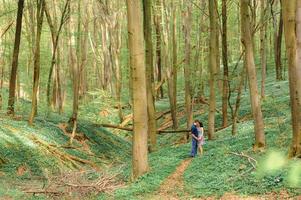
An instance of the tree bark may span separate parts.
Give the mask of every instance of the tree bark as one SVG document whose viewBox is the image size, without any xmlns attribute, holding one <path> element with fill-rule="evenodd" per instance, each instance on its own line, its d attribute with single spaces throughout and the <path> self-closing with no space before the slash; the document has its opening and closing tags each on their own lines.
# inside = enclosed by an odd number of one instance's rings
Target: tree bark
<svg viewBox="0 0 301 200">
<path fill-rule="evenodd" d="M 192 125 L 193 121 L 192 102 L 191 91 L 191 81 L 190 83 L 191 77 L 191 33 L 192 13 L 192 7 L 191 2 L 187 2 L 187 6 L 184 18 L 184 26 L 185 48 L 185 59 L 184 66 L 185 86 L 185 102 L 186 118 L 187 122 L 186 126 L 188 129 Z M 189 134 L 188 132 L 186 137 L 187 139 L 189 138 Z"/>
<path fill-rule="evenodd" d="M 162 18 L 160 10 L 161 4 L 161 0 L 156 0 L 156 9 L 158 10 L 156 16 L 154 16 L 155 27 L 156 37 L 156 54 L 157 80 L 160 83 L 162 80 L 162 59 L 161 44 L 162 40 L 161 35 L 161 29 Z M 157 95 L 158 98 L 163 98 L 164 95 L 162 86 L 160 86 Z"/>
<path fill-rule="evenodd" d="M 208 139 L 210 140 L 214 138 L 215 128 L 215 121 L 216 103 L 215 86 L 216 82 L 217 70 L 217 65 L 218 65 L 217 61 L 218 49 L 216 48 L 217 40 L 217 16 L 216 10 L 217 8 L 216 1 L 209 0 L 209 10 L 210 28 L 210 32 L 209 53 L 209 70 L 210 74 L 209 83 L 210 90 L 209 105 L 208 127 Z"/>
<path fill-rule="evenodd" d="M 145 68 L 145 51 L 144 47 L 143 26 L 143 17 L 141 1 L 139 0 L 126 0 L 127 8 L 128 30 L 129 45 L 130 55 L 130 60 L 132 76 L 133 90 L 133 119 L 134 123 L 133 144 L 133 161 L 132 159 L 133 167 L 133 178 L 135 179 L 144 174 L 148 171 L 148 151 L 147 147 L 148 131 L 148 121 L 147 102 Z"/>
<path fill-rule="evenodd" d="M 76 41 L 76 64 L 74 61 L 75 60 L 72 47 L 71 48 L 72 43 L 71 43 L 70 47 L 71 49 L 71 53 L 70 51 L 73 61 L 72 70 L 73 80 L 73 108 L 72 115 L 69 121 L 70 121 L 73 126 L 75 125 L 77 120 L 78 114 L 79 100 L 80 76 L 80 72 L 81 52 L 81 38 L 80 34 L 77 34 Z M 81 0 L 78 0 L 78 11 L 77 32 L 80 33 L 81 31 Z M 71 40 L 72 41 L 72 37 Z"/>
<path fill-rule="evenodd" d="M 178 127 L 178 122 L 176 114 L 177 114 L 177 67 L 178 63 L 177 52 L 177 38 L 176 40 L 177 32 L 177 20 L 176 16 L 177 8 L 174 2 L 172 2 L 172 20 L 171 24 L 172 38 L 172 62 L 171 73 L 168 81 L 169 93 L 169 97 L 171 113 L 173 124 L 173 129 L 177 129 Z"/>
<path fill-rule="evenodd" d="M 250 98 L 252 111 L 254 122 L 255 139 L 254 150 L 260 149 L 265 147 L 265 141 L 264 126 L 260 100 L 259 97 L 257 85 L 256 68 L 254 60 L 254 56 L 251 32 L 249 24 L 250 24 L 250 17 L 248 5 L 250 4 L 249 0 L 240 0 L 241 4 L 241 21 L 242 43 L 245 49 L 245 66 L 247 70 L 248 78 L 249 82 Z"/>
<path fill-rule="evenodd" d="M 278 30 L 277 29 L 277 21 L 275 18 L 275 26 L 274 24 L 275 32 L 274 36 L 275 56 L 276 74 L 276 80 L 283 80 L 282 64 L 281 57 L 282 44 L 283 30 L 283 20 L 282 9 L 281 7 L 279 19 Z M 280 3 L 281 5 L 281 0 Z"/>
<path fill-rule="evenodd" d="M 282 3 L 282 7 L 284 27 L 285 42 L 286 46 L 288 61 L 289 82 L 290 96 L 290 100 L 292 120 L 293 137 L 292 142 L 291 148 L 289 153 L 289 157 L 300 156 L 301 152 L 301 148 L 300 144 L 301 138 L 301 79 L 301 2 L 294 0 L 284 0 Z"/>
<path fill-rule="evenodd" d="M 144 26 L 145 48 L 145 57 L 146 77 L 147 99 L 148 121 L 148 132 L 150 143 L 150 151 L 155 151 L 156 149 L 157 137 L 156 126 L 155 106 L 154 102 L 153 85 L 152 86 L 153 78 L 153 54 L 152 33 L 152 23 L 151 25 L 152 17 L 152 0 L 143 0 L 144 20 Z"/>
<path fill-rule="evenodd" d="M 228 73 L 228 50 L 227 31 L 227 0 L 223 0 L 222 3 L 222 49 L 223 69 L 223 86 L 222 105 L 222 115 L 223 121 L 222 125 L 223 127 L 227 127 L 228 121 L 227 113 L 228 107 L 227 109 L 228 101 L 229 90 Z"/>
<path fill-rule="evenodd" d="M 8 108 L 8 114 L 14 114 L 15 92 L 16 88 L 16 81 L 18 65 L 19 49 L 21 38 L 22 20 L 24 4 L 24 0 L 19 0 L 18 3 L 18 9 L 17 14 L 16 27 L 15 38 L 13 56 L 12 61 L 12 65 L 10 77 L 9 88 Z"/>
<path fill-rule="evenodd" d="M 53 22 L 52 18 L 50 14 L 49 6 L 46 4 L 45 12 L 47 20 L 48 23 L 50 28 L 52 39 L 52 45 L 53 47 L 52 52 L 52 56 L 49 74 L 48 76 L 47 89 L 47 104 L 49 108 L 51 106 L 50 93 L 51 83 L 53 71 L 53 69 L 56 63 L 56 67 L 58 68 L 58 65 L 56 60 L 58 43 L 59 43 L 59 38 L 62 28 L 64 24 L 67 20 L 69 16 L 69 9 L 68 11 L 70 0 L 66 0 L 62 13 L 58 30 L 56 30 L 57 28 Z"/>
<path fill-rule="evenodd" d="M 238 112 L 240 107 L 241 96 L 243 87 L 244 86 L 245 74 L 245 69 L 243 69 L 241 74 L 240 75 L 240 80 L 239 85 L 237 91 L 238 91 L 237 94 L 235 106 L 234 111 L 232 117 L 233 124 L 232 125 L 232 135 L 236 135 L 237 131 Z"/>
<path fill-rule="evenodd" d="M 34 63 L 34 70 L 32 99 L 32 106 L 30 115 L 29 120 L 29 125 L 32 125 L 33 123 L 34 117 L 36 116 L 37 112 L 37 103 L 38 97 L 37 99 L 39 85 L 40 75 L 40 46 L 41 36 L 43 21 L 44 14 L 45 8 L 45 0 L 39 0 L 37 3 L 37 14 L 36 12 L 37 17 L 36 18 L 37 22 L 36 39 L 35 44 Z"/>
<path fill-rule="evenodd" d="M 260 3 L 261 15 L 261 19 L 260 38 L 260 52 L 261 70 L 261 98 L 264 99 L 265 97 L 265 88 L 266 70 L 266 66 L 267 68 L 266 61 L 266 41 L 267 35 L 266 37 L 267 24 L 266 19 L 267 21 L 266 14 L 266 0 L 261 0 Z"/>
</svg>

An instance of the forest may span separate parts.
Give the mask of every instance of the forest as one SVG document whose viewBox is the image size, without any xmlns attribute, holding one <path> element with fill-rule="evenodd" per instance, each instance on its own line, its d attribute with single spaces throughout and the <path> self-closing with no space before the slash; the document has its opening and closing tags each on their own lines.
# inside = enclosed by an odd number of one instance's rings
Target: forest
<svg viewBox="0 0 301 200">
<path fill-rule="evenodd" d="M 0 199 L 163 199 L 224 199 L 301 199 L 301 0 L 2 0 L 0 6 Z"/>
</svg>

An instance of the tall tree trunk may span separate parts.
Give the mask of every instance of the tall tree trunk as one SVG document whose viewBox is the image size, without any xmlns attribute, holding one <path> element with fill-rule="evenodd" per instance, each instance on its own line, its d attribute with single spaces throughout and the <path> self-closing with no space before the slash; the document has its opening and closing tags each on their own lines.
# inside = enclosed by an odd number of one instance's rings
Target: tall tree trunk
<svg viewBox="0 0 301 200">
<path fill-rule="evenodd" d="M 157 134 L 156 129 L 156 120 L 155 111 L 154 98 L 152 82 L 153 66 L 153 54 L 152 33 L 152 23 L 151 25 L 152 17 L 152 0 L 143 0 L 144 20 L 144 26 L 145 48 L 145 58 L 146 76 L 147 98 L 148 120 L 148 132 L 150 143 L 150 151 L 155 151 L 156 149 L 157 138 L 156 137 Z"/>
<path fill-rule="evenodd" d="M 36 16 L 37 22 L 36 38 L 35 45 L 34 64 L 34 72 L 33 83 L 32 102 L 32 106 L 30 115 L 29 120 L 29 124 L 32 125 L 33 123 L 34 118 L 37 113 L 37 103 L 38 97 L 37 99 L 39 85 L 40 75 L 40 44 L 42 28 L 43 23 L 43 19 L 45 7 L 45 0 L 39 0 L 37 3 L 37 18 Z"/>
<path fill-rule="evenodd" d="M 163 53 L 164 63 L 166 70 L 167 80 L 168 92 L 168 96 L 171 114 L 171 118 L 173 123 L 173 129 L 177 129 L 178 125 L 177 114 L 176 98 L 177 80 L 177 54 L 176 27 L 177 29 L 176 22 L 176 14 L 177 10 L 175 4 L 175 2 L 171 2 L 171 12 L 169 12 L 169 8 L 165 6 L 167 5 L 165 0 L 163 4 L 162 14 L 164 17 L 164 21 L 161 23 L 164 24 L 163 29 L 163 49 L 164 49 Z M 171 35 L 171 37 L 167 36 Z M 168 53 L 171 52 L 170 54 Z"/>
<path fill-rule="evenodd" d="M 176 40 L 177 34 L 177 15 L 176 17 L 177 10 L 177 6 L 176 8 L 175 3 L 173 0 L 172 22 L 172 83 L 171 90 L 172 94 L 171 107 L 171 114 L 173 122 L 173 128 L 176 129 L 178 128 L 177 111 L 177 69 L 178 65 L 177 50 L 177 38 Z"/>
<path fill-rule="evenodd" d="M 133 120 L 134 124 L 133 143 L 133 178 L 135 179 L 142 175 L 148 171 L 148 151 L 147 147 L 148 131 L 148 122 L 147 101 L 145 69 L 145 51 L 144 47 L 143 26 L 143 17 L 141 1 L 139 0 L 126 0 L 127 8 L 128 30 L 129 45 L 130 55 L 130 60 L 132 76 L 133 90 Z"/>
<path fill-rule="evenodd" d="M 254 122 L 255 139 L 254 150 L 265 147 L 265 141 L 264 126 L 260 100 L 259 97 L 257 85 L 256 68 L 254 60 L 254 56 L 251 32 L 249 24 L 250 24 L 250 18 L 248 5 L 250 4 L 249 0 L 240 0 L 241 4 L 241 21 L 242 43 L 245 48 L 245 64 L 247 71 L 249 83 L 250 94 L 250 98 L 252 111 Z"/>
<path fill-rule="evenodd" d="M 52 52 L 52 56 L 49 74 L 48 76 L 47 89 L 47 104 L 49 108 L 51 105 L 50 90 L 53 71 L 54 66 L 56 65 L 57 69 L 58 67 L 59 66 L 56 64 L 56 60 L 57 50 L 59 39 L 60 34 L 63 26 L 64 24 L 67 20 L 69 16 L 69 6 L 70 0 L 66 0 L 62 13 L 58 30 L 56 30 L 57 28 L 53 22 L 52 18 L 50 14 L 49 6 L 46 4 L 45 12 L 47 20 L 48 23 L 50 28 L 52 39 L 52 45 L 53 47 Z"/>
<path fill-rule="evenodd" d="M 276 35 L 277 37 L 275 39 L 275 55 L 276 73 L 276 80 L 283 80 L 283 74 L 281 56 L 282 44 L 283 26 L 283 16 L 281 11 L 279 18 L 278 33 Z"/>
<path fill-rule="evenodd" d="M 239 110 L 241 98 L 242 90 L 244 85 L 245 73 L 245 66 L 240 75 L 240 80 L 239 85 L 237 90 L 237 94 L 236 101 L 233 114 L 232 117 L 233 124 L 232 125 L 232 135 L 236 135 L 237 131 L 238 112 Z"/>
<path fill-rule="evenodd" d="M 157 81 L 159 84 L 162 80 L 162 61 L 161 42 L 162 42 L 161 35 L 161 29 L 162 18 L 160 10 L 161 4 L 161 0 L 156 0 L 156 9 L 158 10 L 156 16 L 154 16 L 155 27 L 156 37 L 156 61 Z M 163 98 L 164 95 L 162 86 L 160 86 L 158 90 L 157 97 Z"/>
<path fill-rule="evenodd" d="M 78 115 L 79 100 L 80 74 L 80 70 L 79 72 L 80 67 L 81 57 L 81 38 L 80 34 L 77 34 L 76 41 L 76 63 L 73 62 L 72 68 L 73 76 L 73 110 L 72 115 L 69 121 L 73 123 L 72 124 L 74 127 L 76 124 L 77 119 Z M 77 32 L 80 33 L 81 31 L 81 0 L 78 0 L 78 11 Z M 73 58 L 70 58 L 75 60 L 74 56 L 73 55 L 73 51 L 71 48 L 71 54 Z"/>
<path fill-rule="evenodd" d="M 228 107 L 227 109 L 228 101 L 229 90 L 228 73 L 228 51 L 227 32 L 227 0 L 223 0 L 222 3 L 222 49 L 223 69 L 223 73 L 224 71 L 223 78 L 223 88 L 222 105 L 223 127 L 227 127 L 228 121 L 227 113 Z"/>
<path fill-rule="evenodd" d="M 291 109 L 293 134 L 292 145 L 289 154 L 290 157 L 296 156 L 300 156 L 301 152 L 301 148 L 300 144 L 301 138 L 301 2 L 294 0 L 284 0 L 282 3 L 283 9 L 282 7 L 284 27 L 285 42 L 287 51 L 288 63 L 290 98 Z"/>
<path fill-rule="evenodd" d="M 14 114 L 15 93 L 16 87 L 16 82 L 18 63 L 19 49 L 21 38 L 22 19 L 23 13 L 24 4 L 24 0 L 19 0 L 18 2 L 18 6 L 16 27 L 15 38 L 13 56 L 12 61 L 12 65 L 10 77 L 9 88 L 8 108 L 8 114 Z"/>
<path fill-rule="evenodd" d="M 260 3 L 261 15 L 261 19 L 260 38 L 260 52 L 261 70 L 261 98 L 264 99 L 265 97 L 265 88 L 266 70 L 267 65 L 266 62 L 266 43 L 267 45 L 266 38 L 267 38 L 266 33 L 267 27 L 266 6 L 266 0 L 261 0 Z"/>
<path fill-rule="evenodd" d="M 185 86 L 185 101 L 186 119 L 187 124 L 186 125 L 189 129 L 193 122 L 192 104 L 191 89 L 191 81 L 190 83 L 191 77 L 191 33 L 192 13 L 192 9 L 191 2 L 187 2 L 186 7 L 187 5 L 187 9 L 185 13 L 184 20 L 184 27 L 185 49 L 185 61 L 184 66 Z M 189 138 L 189 134 L 188 132 L 186 137 L 187 139 Z"/>
<path fill-rule="evenodd" d="M 216 10 L 217 8 L 216 1 L 209 0 L 209 8 L 210 28 L 210 39 L 209 48 L 210 52 L 209 53 L 209 66 L 210 76 L 209 80 L 210 92 L 209 106 L 208 127 L 208 138 L 209 140 L 213 139 L 215 131 L 215 121 L 216 103 L 215 86 L 216 82 L 217 70 L 217 64 L 218 66 L 217 60 L 218 50 L 216 47 L 217 41 L 217 32 L 218 32 L 216 24 L 217 24 L 217 15 Z"/>
</svg>

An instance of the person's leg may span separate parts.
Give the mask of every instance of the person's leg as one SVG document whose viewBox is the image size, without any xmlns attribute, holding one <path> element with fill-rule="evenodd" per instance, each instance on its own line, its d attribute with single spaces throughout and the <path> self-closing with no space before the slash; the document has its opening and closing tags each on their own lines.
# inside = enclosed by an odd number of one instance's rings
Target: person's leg
<svg viewBox="0 0 301 200">
<path fill-rule="evenodd" d="M 196 142 L 193 138 L 192 140 L 192 144 L 191 155 L 193 158 L 196 154 L 196 148 L 195 150 L 196 144 Z"/>
<path fill-rule="evenodd" d="M 201 144 L 199 147 L 200 151 L 200 155 L 204 154 L 203 153 L 203 148 Z"/>
<path fill-rule="evenodd" d="M 195 146 L 194 147 L 195 151 L 194 149 L 195 155 L 197 155 L 198 149 L 198 141 L 195 140 Z"/>
</svg>

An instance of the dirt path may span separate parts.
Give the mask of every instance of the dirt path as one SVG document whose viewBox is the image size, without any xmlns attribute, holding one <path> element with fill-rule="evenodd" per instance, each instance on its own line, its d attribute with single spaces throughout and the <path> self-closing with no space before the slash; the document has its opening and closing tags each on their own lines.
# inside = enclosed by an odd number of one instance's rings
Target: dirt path
<svg viewBox="0 0 301 200">
<path fill-rule="evenodd" d="M 166 178 L 166 179 L 161 185 L 159 189 L 150 199 L 161 200 L 174 200 L 183 199 L 183 195 L 185 195 L 184 188 L 183 178 L 183 174 L 191 162 L 192 160 L 191 158 L 183 161 L 182 162 L 170 176 Z"/>
</svg>

